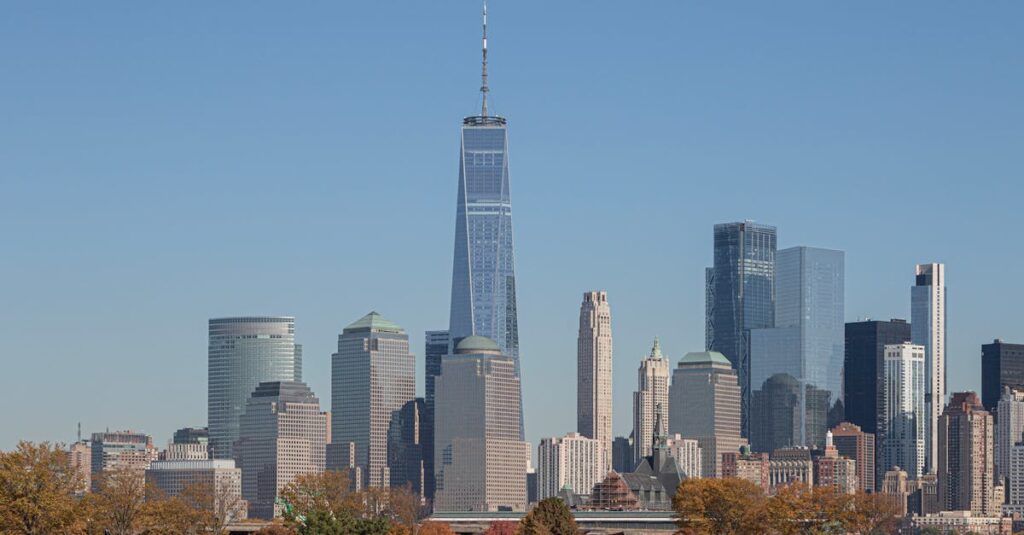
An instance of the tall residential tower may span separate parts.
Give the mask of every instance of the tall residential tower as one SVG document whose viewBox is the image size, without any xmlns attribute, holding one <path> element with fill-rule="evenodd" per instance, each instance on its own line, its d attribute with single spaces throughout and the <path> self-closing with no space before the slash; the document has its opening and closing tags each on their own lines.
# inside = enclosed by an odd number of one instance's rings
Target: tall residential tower
<svg viewBox="0 0 1024 535">
<path fill-rule="evenodd" d="M 915 284 L 911 289 L 911 325 L 912 343 L 925 347 L 925 380 L 926 384 L 925 399 L 927 416 L 925 422 L 925 469 L 927 473 L 935 473 L 938 454 L 938 437 L 937 422 L 944 409 L 946 394 L 946 280 L 944 263 L 918 264 L 916 270 Z"/>
<path fill-rule="evenodd" d="M 611 314 L 606 291 L 592 291 L 584 294 L 580 312 L 578 341 L 577 396 L 577 430 L 582 436 L 600 441 L 607 456 L 605 464 L 610 466 L 610 455 L 613 438 L 612 429 L 612 347 Z"/>
</svg>

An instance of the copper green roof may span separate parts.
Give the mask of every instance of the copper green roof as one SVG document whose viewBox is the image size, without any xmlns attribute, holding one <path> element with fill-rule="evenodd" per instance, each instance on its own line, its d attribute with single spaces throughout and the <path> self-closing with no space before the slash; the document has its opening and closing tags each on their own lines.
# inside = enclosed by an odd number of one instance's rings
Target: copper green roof
<svg viewBox="0 0 1024 535">
<path fill-rule="evenodd" d="M 500 348 L 496 342 L 489 338 L 481 336 L 473 335 L 461 340 L 456 346 L 456 352 L 461 354 L 480 352 L 500 352 Z"/>
<path fill-rule="evenodd" d="M 722 353 L 711 351 L 705 351 L 703 352 L 690 352 L 680 359 L 679 364 L 709 364 L 707 363 L 722 364 L 731 366 L 730 362 Z"/>
<path fill-rule="evenodd" d="M 347 332 L 350 331 L 364 330 L 400 333 L 404 333 L 404 330 L 398 325 L 386 319 L 375 311 L 371 311 L 370 313 L 349 325 L 343 330 Z"/>
</svg>

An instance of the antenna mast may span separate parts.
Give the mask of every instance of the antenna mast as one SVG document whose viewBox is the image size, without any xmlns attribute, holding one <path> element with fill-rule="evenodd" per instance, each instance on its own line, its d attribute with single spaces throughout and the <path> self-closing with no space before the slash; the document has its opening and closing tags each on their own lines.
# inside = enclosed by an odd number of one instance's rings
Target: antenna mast
<svg viewBox="0 0 1024 535">
<path fill-rule="evenodd" d="M 482 110 L 481 114 L 484 118 L 488 116 L 487 103 L 487 97 L 489 90 L 488 86 L 487 63 L 487 5 L 486 0 L 483 1 L 483 27 L 482 50 L 482 85 L 480 89 L 482 96 Z"/>
</svg>

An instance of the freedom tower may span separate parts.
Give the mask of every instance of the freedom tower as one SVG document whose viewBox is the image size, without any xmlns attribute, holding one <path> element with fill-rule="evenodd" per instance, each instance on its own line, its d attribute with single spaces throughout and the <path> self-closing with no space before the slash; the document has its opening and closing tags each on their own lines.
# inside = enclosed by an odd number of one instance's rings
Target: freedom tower
<svg viewBox="0 0 1024 535">
<path fill-rule="evenodd" d="M 507 152 L 508 144 L 506 118 L 488 115 L 486 4 L 483 13 L 482 107 L 480 116 L 465 117 L 461 131 L 461 141 L 449 332 L 452 348 L 461 339 L 471 335 L 488 337 L 497 342 L 502 354 L 515 358 L 517 374 L 519 350 L 511 209 Z"/>
</svg>

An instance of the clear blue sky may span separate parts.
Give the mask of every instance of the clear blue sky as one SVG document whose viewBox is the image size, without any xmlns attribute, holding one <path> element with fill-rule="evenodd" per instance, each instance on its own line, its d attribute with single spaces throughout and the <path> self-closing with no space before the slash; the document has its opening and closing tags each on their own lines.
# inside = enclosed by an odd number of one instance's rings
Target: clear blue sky
<svg viewBox="0 0 1024 535">
<path fill-rule="evenodd" d="M 308 382 L 328 407 L 330 360 L 340 328 L 374 308 L 405 327 L 421 360 L 423 330 L 447 327 L 460 120 L 479 109 L 479 2 L 15 2 L 4 5 L 0 19 L 0 385 L 0 449 L 23 439 L 72 441 L 78 420 L 86 431 L 129 427 L 151 432 L 162 444 L 174 428 L 206 424 L 206 318 L 246 314 L 295 314 Z M 636 367 L 657 334 L 671 359 L 703 347 L 703 269 L 711 260 L 711 227 L 716 222 L 750 219 L 779 226 L 779 246 L 810 245 L 846 250 L 847 319 L 907 317 L 915 262 L 944 261 L 948 267 L 950 390 L 979 387 L 980 345 L 998 337 L 1022 342 L 1023 262 L 1019 227 L 1024 149 L 1024 5 L 1019 2 L 569 2 L 493 0 L 490 7 L 492 109 L 509 118 L 527 436 L 530 441 L 575 429 L 575 329 L 583 290 L 609 290 L 615 340 L 615 431 L 628 434 Z"/>
</svg>

